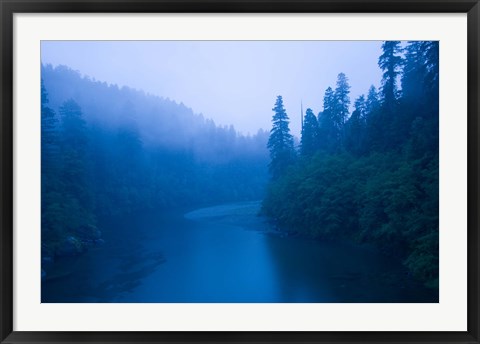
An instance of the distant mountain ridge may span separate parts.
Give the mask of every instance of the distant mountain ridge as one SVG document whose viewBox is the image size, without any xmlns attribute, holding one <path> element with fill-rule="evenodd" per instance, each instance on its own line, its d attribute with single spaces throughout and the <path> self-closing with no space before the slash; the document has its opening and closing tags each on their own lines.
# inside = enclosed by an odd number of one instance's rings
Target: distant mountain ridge
<svg viewBox="0 0 480 344">
<path fill-rule="evenodd" d="M 261 129 L 255 136 L 244 136 L 237 133 L 233 126 L 225 127 L 216 126 L 213 121 L 196 114 L 184 105 L 139 91 L 92 80 L 64 66 L 56 67 L 42 66 L 41 108 L 42 150 L 42 256 L 49 262 L 57 256 L 77 254 L 102 241 L 102 234 L 116 229 L 101 227 L 102 221 L 130 214 L 138 216 L 146 211 L 157 211 L 230 202 L 258 200 L 263 197 L 268 177 L 268 152 L 266 146 L 269 134 Z"/>
<path fill-rule="evenodd" d="M 267 157 L 266 142 L 269 133 L 261 129 L 253 137 L 239 134 L 232 125 L 228 126 L 217 126 L 213 120 L 205 118 L 202 114 L 197 114 L 190 108 L 180 103 L 124 86 L 120 88 L 116 85 L 98 81 L 86 76 L 82 78 L 81 73 L 63 65 L 55 67 L 48 65 L 42 65 L 42 79 L 49 96 L 49 105 L 54 111 L 58 111 L 63 102 L 69 99 L 74 99 L 81 107 L 86 121 L 93 125 L 111 129 L 117 129 L 123 126 L 135 126 L 139 133 L 145 146 L 167 146 L 174 149 L 191 150 L 200 159 L 225 159 L 249 151 L 257 150 Z M 206 133 L 211 140 L 205 140 Z"/>
</svg>

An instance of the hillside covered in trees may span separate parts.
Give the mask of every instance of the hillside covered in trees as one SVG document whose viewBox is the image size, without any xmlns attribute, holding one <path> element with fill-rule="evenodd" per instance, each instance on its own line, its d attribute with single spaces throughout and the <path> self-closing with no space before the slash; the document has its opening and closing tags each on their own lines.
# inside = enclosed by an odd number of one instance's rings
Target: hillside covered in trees
<svg viewBox="0 0 480 344">
<path fill-rule="evenodd" d="M 42 65 L 42 95 L 41 99 L 42 143 L 42 256 L 45 263 L 57 256 L 76 254 L 102 241 L 102 231 L 116 229 L 99 227 L 99 220 L 151 209 L 159 210 L 177 207 L 262 199 L 268 175 L 267 167 L 268 153 L 266 146 L 269 133 L 260 130 L 253 136 L 239 134 L 233 126 L 220 126 L 181 104 L 125 87 L 121 88 L 84 77 L 65 66 Z"/>
<path fill-rule="evenodd" d="M 296 149 L 289 127 L 289 120 L 280 95 L 277 99 L 274 107 L 273 126 L 268 143 L 271 159 L 270 166 L 271 180 L 261 211 L 276 222 L 281 230 L 323 240 L 339 239 L 374 244 L 386 253 L 400 258 L 413 276 L 432 289 L 438 288 L 439 196 L 439 42 L 415 41 L 404 45 L 396 41 L 385 41 L 382 46 L 382 53 L 377 62 L 383 73 L 380 90 L 372 86 L 367 93 L 355 99 L 350 113 L 349 81 L 346 75 L 340 72 L 335 86 L 326 89 L 323 100 L 323 110 L 316 115 L 312 109 L 307 109 L 303 120 L 300 147 Z"/>
<path fill-rule="evenodd" d="M 439 43 L 434 41 L 336 42 L 309 41 L 195 42 L 71 42 L 52 42 L 42 45 L 42 61 L 41 72 L 41 171 L 42 302 L 434 302 L 438 302 L 439 268 Z M 153 91 L 159 95 L 95 80 L 94 76 Z M 293 124 L 287 114 L 299 104 L 303 111 Z M 93 74 L 91 78 L 59 63 L 63 63 Z M 122 55 L 123 63 L 107 64 L 116 54 Z M 270 98 L 273 104 L 272 128 L 266 132 L 272 114 Z M 242 127 L 254 134 L 238 132 Z M 178 101 L 160 97 L 167 94 Z"/>
</svg>

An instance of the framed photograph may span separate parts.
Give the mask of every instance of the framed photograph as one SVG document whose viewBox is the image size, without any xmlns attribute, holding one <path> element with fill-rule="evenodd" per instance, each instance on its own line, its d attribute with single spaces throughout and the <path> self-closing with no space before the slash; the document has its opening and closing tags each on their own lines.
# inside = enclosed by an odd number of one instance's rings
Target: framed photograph
<svg viewBox="0 0 480 344">
<path fill-rule="evenodd" d="M 184 343 L 213 342 L 278 343 L 325 342 L 345 343 L 366 342 L 479 343 L 478 124 L 480 4 L 476 1 L 209 1 L 40 1 L 29 2 L 0 0 L 2 24 L 1 53 L 1 135 L 1 343 L 74 342 Z"/>
</svg>

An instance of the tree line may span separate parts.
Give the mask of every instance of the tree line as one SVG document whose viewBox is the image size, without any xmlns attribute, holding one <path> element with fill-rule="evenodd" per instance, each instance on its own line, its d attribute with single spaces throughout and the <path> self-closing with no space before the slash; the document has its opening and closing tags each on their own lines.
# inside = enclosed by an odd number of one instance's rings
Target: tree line
<svg viewBox="0 0 480 344">
<path fill-rule="evenodd" d="M 194 113 L 183 105 L 138 91 L 105 84 L 86 78 L 66 67 L 42 66 L 41 109 L 41 189 L 42 257 L 49 262 L 57 256 L 79 253 L 102 241 L 106 231 L 115 232 L 115 228 L 101 225 L 112 219 L 124 216 L 137 216 L 145 211 L 206 205 L 217 203 L 261 199 L 269 176 L 265 161 L 269 158 L 266 146 L 269 133 L 260 130 L 254 135 L 244 135 L 237 132 L 233 126 L 218 126 L 214 122 Z"/>
<path fill-rule="evenodd" d="M 268 145 L 271 160 L 269 167 L 271 179 L 261 212 L 272 218 L 281 230 L 324 239 L 343 239 L 373 243 L 387 253 L 400 257 L 410 273 L 431 288 L 438 288 L 439 164 L 439 47 L 436 41 L 414 41 L 403 44 L 398 41 L 385 41 L 382 45 L 382 53 L 377 63 L 383 72 L 380 89 L 371 86 L 367 93 L 356 98 L 350 114 L 350 87 L 348 77 L 343 73 L 339 74 L 334 88 L 328 87 L 323 96 L 323 110 L 316 115 L 312 109 L 307 108 L 302 125 L 300 146 L 296 148 L 289 128 L 289 120 L 280 95 L 276 100 Z"/>
</svg>

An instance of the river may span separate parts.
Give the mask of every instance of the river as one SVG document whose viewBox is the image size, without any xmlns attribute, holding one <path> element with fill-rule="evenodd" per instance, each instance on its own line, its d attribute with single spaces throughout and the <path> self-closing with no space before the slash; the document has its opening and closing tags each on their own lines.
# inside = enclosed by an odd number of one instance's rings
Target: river
<svg viewBox="0 0 480 344">
<path fill-rule="evenodd" d="M 152 302 L 156 303 L 173 302 L 324 302 L 438 302 L 438 294 L 425 288 L 410 278 L 400 262 L 384 255 L 374 248 L 349 243 L 316 241 L 303 238 L 279 235 L 265 219 L 256 215 L 261 202 L 246 202 L 216 206 L 192 211 L 179 209 L 166 212 L 153 212 L 122 218 L 104 225 L 105 244 L 78 256 L 62 258 L 53 265 L 42 285 L 42 302 Z"/>
</svg>

